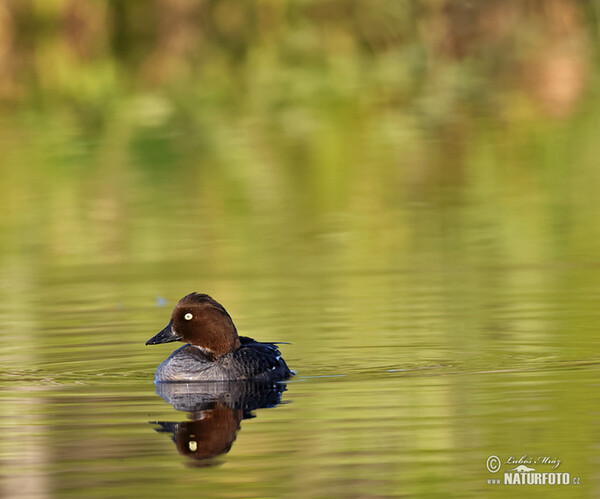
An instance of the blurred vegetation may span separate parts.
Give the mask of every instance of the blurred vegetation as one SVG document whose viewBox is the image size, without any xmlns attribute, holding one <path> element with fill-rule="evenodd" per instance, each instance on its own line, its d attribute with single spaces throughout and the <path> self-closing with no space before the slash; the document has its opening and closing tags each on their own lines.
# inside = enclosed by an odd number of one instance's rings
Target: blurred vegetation
<svg viewBox="0 0 600 499">
<path fill-rule="evenodd" d="M 549 197 L 558 208 L 539 207 L 563 229 L 579 215 L 562 210 L 561 201 L 591 193 L 597 187 L 595 134 L 598 114 L 597 3 L 550 0 L 462 2 L 450 1 L 299 1 L 157 0 L 153 1 L 9 0 L 0 3 L 0 132 L 5 152 L 0 159 L 1 224 L 18 232 L 3 238 L 2 247 L 29 243 L 25 234 L 35 232 L 50 256 L 122 258 L 133 237 L 163 254 L 166 249 L 152 227 L 140 227 L 136 220 L 155 220 L 165 232 L 182 230 L 162 217 L 176 204 L 191 211 L 190 216 L 220 222 L 204 228 L 203 238 L 236 237 L 248 226 L 247 240 L 258 228 L 252 224 L 281 222 L 265 229 L 277 232 L 292 225 L 304 233 L 335 228 L 375 232 L 382 245 L 393 236 L 384 233 L 392 226 L 405 238 L 419 229 L 419 212 L 415 221 L 397 213 L 420 203 L 477 203 L 485 199 L 490 218 L 497 215 L 502 198 Z M 515 200 L 513 224 L 519 224 L 524 211 Z M 598 201 L 588 199 L 591 209 L 598 213 Z M 179 248 L 171 233 L 170 251 Z M 264 213 L 280 214 L 265 222 Z M 340 221 L 340 212 L 354 215 Z"/>
<path fill-rule="evenodd" d="M 600 249 L 596 217 L 600 214 L 597 134 L 600 103 L 598 96 L 598 2 L 550 0 L 462 2 L 450 1 L 258 1 L 158 0 L 154 1 L 8 0 L 0 4 L 0 134 L 3 153 L 0 159 L 0 253 L 8 258 L 5 269 L 13 268 L 17 256 L 33 264 L 164 262 L 199 259 L 210 269 L 297 269 L 300 256 L 305 266 L 351 269 L 364 268 L 469 266 L 479 264 L 594 261 Z"/>
</svg>

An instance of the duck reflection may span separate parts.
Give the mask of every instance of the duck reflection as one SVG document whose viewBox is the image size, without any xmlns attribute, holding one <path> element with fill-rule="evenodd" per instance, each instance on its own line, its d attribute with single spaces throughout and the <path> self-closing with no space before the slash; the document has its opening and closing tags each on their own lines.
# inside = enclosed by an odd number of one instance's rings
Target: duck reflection
<svg viewBox="0 0 600 499">
<path fill-rule="evenodd" d="M 161 433 L 170 433 L 178 451 L 181 455 L 194 459 L 197 464 L 206 465 L 217 464 L 215 458 L 228 452 L 236 438 L 242 420 L 255 417 L 252 412 L 257 409 L 273 407 L 281 403 L 281 397 L 287 386 L 281 383 L 250 382 L 235 381 L 231 382 L 179 383 L 157 383 L 157 393 L 177 410 L 188 412 L 189 421 L 175 422 L 151 422 L 160 426 L 154 430 Z"/>
</svg>

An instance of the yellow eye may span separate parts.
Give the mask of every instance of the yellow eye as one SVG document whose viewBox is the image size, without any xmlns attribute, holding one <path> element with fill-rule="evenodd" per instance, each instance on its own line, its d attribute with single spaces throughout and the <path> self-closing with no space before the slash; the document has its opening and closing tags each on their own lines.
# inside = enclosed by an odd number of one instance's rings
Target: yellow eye
<svg viewBox="0 0 600 499">
<path fill-rule="evenodd" d="M 187 320 L 191 320 L 193 317 L 194 316 L 190 313 L 186 313 L 188 314 L 185 314 L 184 319 Z"/>
</svg>

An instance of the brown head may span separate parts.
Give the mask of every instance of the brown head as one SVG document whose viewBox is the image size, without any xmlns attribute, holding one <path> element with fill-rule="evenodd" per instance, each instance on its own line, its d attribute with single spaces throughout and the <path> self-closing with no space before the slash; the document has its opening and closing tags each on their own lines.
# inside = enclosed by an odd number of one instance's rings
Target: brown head
<svg viewBox="0 0 600 499">
<path fill-rule="evenodd" d="M 173 312 L 169 324 L 159 333 L 147 341 L 145 345 L 150 345 L 175 341 L 184 341 L 201 348 L 204 352 L 216 358 L 220 357 L 234 350 L 240 346 L 240 341 L 233 321 L 222 305 L 206 294 L 191 293 L 180 300 Z"/>
</svg>

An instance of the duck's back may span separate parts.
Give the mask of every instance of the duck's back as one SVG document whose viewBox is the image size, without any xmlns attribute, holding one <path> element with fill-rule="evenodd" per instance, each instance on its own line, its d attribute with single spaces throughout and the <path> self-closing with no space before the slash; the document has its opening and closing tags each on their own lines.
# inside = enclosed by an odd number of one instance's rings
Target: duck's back
<svg viewBox="0 0 600 499">
<path fill-rule="evenodd" d="M 213 361 L 200 349 L 188 344 L 178 349 L 158 367 L 155 377 L 155 382 L 198 381 L 259 380 L 277 381 L 287 379 L 293 375 L 283 359 L 276 345 L 269 343 L 261 343 L 247 337 L 240 337 L 241 346 L 235 350 Z"/>
<path fill-rule="evenodd" d="M 247 337 L 240 337 L 241 342 L 241 346 L 232 352 L 218 359 L 215 363 L 220 365 L 233 379 L 279 380 L 288 379 L 292 373 L 283 359 L 277 345 L 270 343 L 261 343 Z"/>
</svg>

